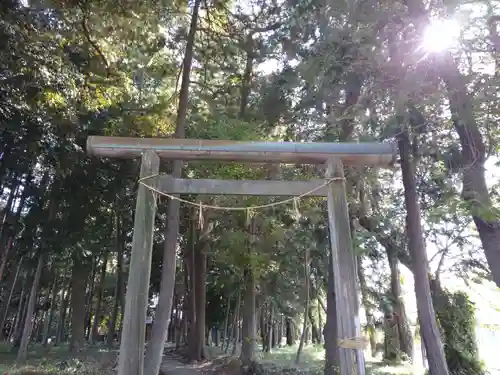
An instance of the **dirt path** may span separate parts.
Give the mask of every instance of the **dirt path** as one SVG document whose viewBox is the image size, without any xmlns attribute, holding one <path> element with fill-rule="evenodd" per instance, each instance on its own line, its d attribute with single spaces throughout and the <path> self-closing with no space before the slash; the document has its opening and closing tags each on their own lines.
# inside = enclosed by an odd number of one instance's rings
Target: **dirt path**
<svg viewBox="0 0 500 375">
<path fill-rule="evenodd" d="M 181 360 L 178 356 L 171 352 L 167 352 L 164 356 L 162 361 L 161 370 L 163 374 L 168 375 L 205 375 L 209 373 L 213 366 L 213 362 L 208 362 L 191 364 L 187 364 Z"/>
<path fill-rule="evenodd" d="M 193 365 L 185 364 L 178 360 L 174 358 L 164 358 L 161 368 L 162 373 L 166 375 L 200 375 L 204 372 L 198 368 L 197 369 L 197 365 Z"/>
</svg>

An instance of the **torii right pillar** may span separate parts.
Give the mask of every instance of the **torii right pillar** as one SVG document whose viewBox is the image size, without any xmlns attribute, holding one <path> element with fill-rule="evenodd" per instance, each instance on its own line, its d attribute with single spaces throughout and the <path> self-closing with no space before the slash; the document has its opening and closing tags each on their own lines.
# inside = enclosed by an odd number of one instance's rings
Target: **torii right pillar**
<svg viewBox="0 0 500 375">
<path fill-rule="evenodd" d="M 356 261 L 352 240 L 348 207 L 346 193 L 343 164 L 339 158 L 330 158 L 326 164 L 326 172 L 325 176 L 327 180 L 333 179 L 329 186 L 327 200 L 331 260 L 331 264 L 333 277 L 336 307 L 337 329 L 339 360 L 339 375 L 365 375 L 365 365 L 362 345 L 358 295 Z"/>
</svg>

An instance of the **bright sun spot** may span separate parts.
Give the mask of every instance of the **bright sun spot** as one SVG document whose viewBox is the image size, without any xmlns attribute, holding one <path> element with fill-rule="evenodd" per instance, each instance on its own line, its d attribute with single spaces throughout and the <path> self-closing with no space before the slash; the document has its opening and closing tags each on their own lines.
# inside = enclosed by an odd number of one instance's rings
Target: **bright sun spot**
<svg viewBox="0 0 500 375">
<path fill-rule="evenodd" d="M 425 29 L 422 48 L 429 52 L 438 52 L 443 51 L 451 47 L 457 43 L 460 33 L 460 29 L 458 23 L 452 20 L 435 20 Z"/>
</svg>

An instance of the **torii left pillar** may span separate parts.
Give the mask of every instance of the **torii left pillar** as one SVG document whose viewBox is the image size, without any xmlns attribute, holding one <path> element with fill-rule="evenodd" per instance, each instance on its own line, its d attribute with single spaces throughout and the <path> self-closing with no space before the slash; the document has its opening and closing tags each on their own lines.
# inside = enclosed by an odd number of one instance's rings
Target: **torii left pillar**
<svg viewBox="0 0 500 375">
<path fill-rule="evenodd" d="M 135 211 L 131 258 L 130 262 L 124 315 L 122 316 L 123 325 L 120 348 L 118 373 L 122 375 L 142 375 L 144 365 L 145 327 L 147 312 L 153 241 L 154 225 L 156 209 L 156 198 L 153 192 L 143 184 L 139 184 Z M 140 178 L 146 177 L 158 174 L 160 161 L 158 155 L 153 150 L 146 150 L 142 155 L 141 163 Z"/>
</svg>

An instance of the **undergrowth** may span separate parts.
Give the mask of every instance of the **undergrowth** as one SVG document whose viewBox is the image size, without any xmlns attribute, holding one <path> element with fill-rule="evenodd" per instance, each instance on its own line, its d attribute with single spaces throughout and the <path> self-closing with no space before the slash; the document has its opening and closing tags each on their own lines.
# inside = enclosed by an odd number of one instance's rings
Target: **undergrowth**
<svg viewBox="0 0 500 375">
<path fill-rule="evenodd" d="M 114 357 L 117 355 L 95 347 L 90 347 L 82 353 L 75 356 L 68 352 L 67 346 L 54 347 L 54 346 L 44 347 L 40 345 L 33 345 L 29 348 L 28 359 L 25 363 L 21 364 L 16 363 L 16 353 L 13 352 L 10 345 L 1 342 L 0 347 L 0 374 L 17 375 L 69 375 L 73 374 L 90 375 L 110 375 L 114 373 L 107 367 L 109 363 L 115 361 L 109 360 L 110 356 Z"/>
<path fill-rule="evenodd" d="M 0 343 L 0 374 L 17 375 L 70 375 L 74 374 L 89 375 L 108 375 L 115 374 L 107 364 L 111 355 L 116 356 L 116 353 L 109 353 L 97 347 L 89 347 L 77 359 L 69 353 L 66 346 L 44 348 L 39 345 L 33 345 L 30 349 L 27 363 L 21 366 L 15 364 L 15 355 L 11 350 L 10 346 Z M 270 353 L 257 352 L 257 359 L 262 374 L 309 375 L 322 375 L 324 363 L 324 349 L 320 346 L 309 345 L 305 347 L 302 353 L 300 363 L 296 366 L 295 361 L 297 346 L 277 348 Z M 372 362 L 367 362 L 367 375 L 414 375 L 411 366 L 401 364 L 397 365 Z"/>
<path fill-rule="evenodd" d="M 324 366 L 324 348 L 321 346 L 310 345 L 305 347 L 301 355 L 299 364 L 295 364 L 297 346 L 285 347 L 273 350 L 271 353 L 258 353 L 258 361 L 267 369 L 269 374 L 286 373 L 290 374 L 295 373 L 309 375 L 322 375 Z M 367 361 L 366 365 L 367 369 L 367 375 L 414 375 L 413 369 L 410 365 L 404 364 L 390 364 L 371 361 Z"/>
</svg>

